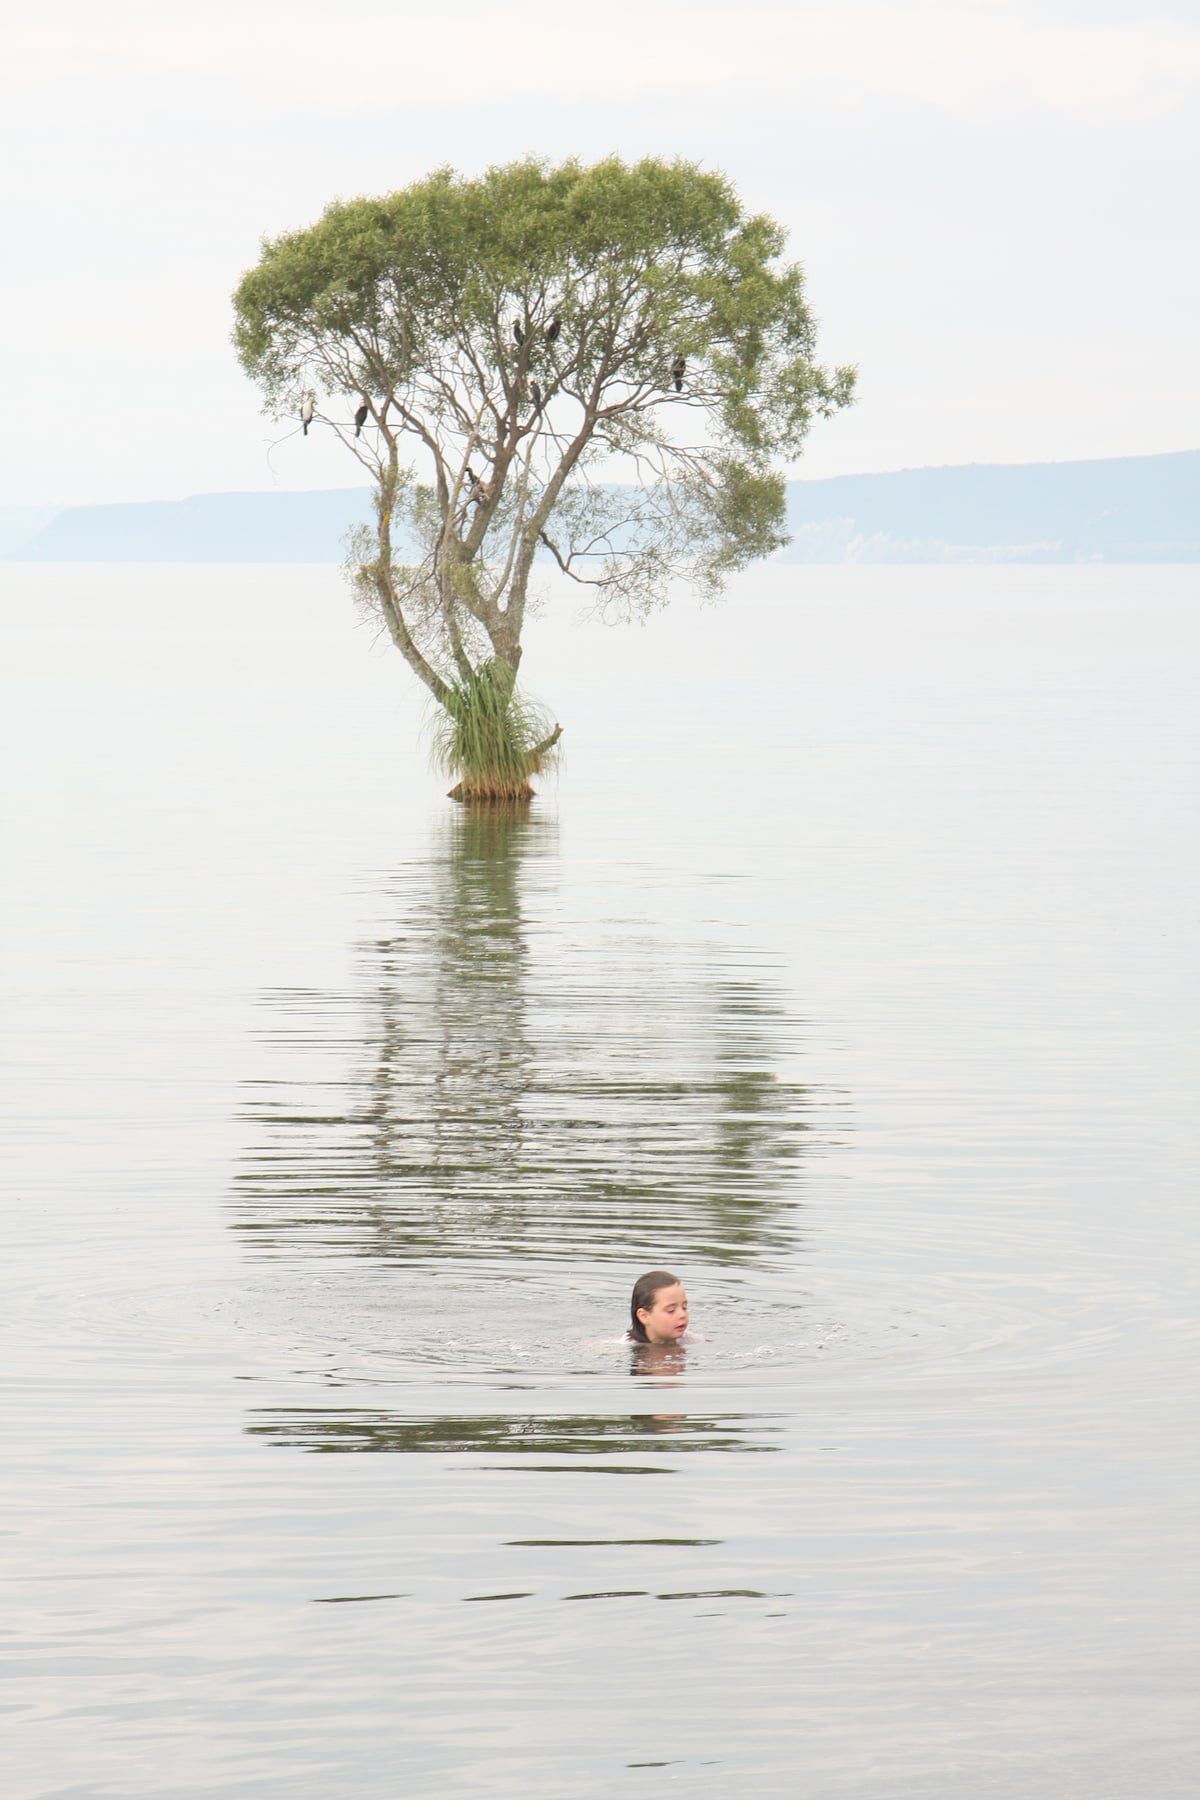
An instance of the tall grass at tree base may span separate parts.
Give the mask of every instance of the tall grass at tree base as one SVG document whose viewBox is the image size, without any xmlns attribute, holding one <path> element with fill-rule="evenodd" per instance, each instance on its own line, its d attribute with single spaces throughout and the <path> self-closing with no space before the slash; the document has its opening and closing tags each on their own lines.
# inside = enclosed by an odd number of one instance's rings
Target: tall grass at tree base
<svg viewBox="0 0 1200 1800">
<path fill-rule="evenodd" d="M 463 802 L 512 804 L 533 798 L 530 779 L 555 763 L 558 731 L 543 710 L 518 694 L 512 670 L 495 658 L 479 666 L 467 680 L 450 683 L 450 697 L 436 715 L 431 731 L 434 762 L 447 775 L 458 778 L 450 797 Z"/>
</svg>

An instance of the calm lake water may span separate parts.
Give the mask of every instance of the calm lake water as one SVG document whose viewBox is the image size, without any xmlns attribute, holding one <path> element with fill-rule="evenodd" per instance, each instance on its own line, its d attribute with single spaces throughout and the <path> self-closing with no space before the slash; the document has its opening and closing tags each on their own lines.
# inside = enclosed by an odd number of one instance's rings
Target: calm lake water
<svg viewBox="0 0 1200 1800">
<path fill-rule="evenodd" d="M 643 630 L 542 620 L 530 633 L 525 676 L 565 723 L 566 767 L 523 821 L 465 814 L 445 800 L 420 746 L 421 707 L 394 652 L 373 646 L 332 569 L 12 568 L 2 571 L 4 1320 L 5 1800 L 642 1796 L 1191 1797 L 1198 1767 L 1196 1136 L 1198 571 L 1166 568 L 763 570 L 711 611 L 685 600 Z M 703 1344 L 648 1368 L 618 1344 L 634 1276 L 661 1263 L 683 1275 Z"/>
</svg>

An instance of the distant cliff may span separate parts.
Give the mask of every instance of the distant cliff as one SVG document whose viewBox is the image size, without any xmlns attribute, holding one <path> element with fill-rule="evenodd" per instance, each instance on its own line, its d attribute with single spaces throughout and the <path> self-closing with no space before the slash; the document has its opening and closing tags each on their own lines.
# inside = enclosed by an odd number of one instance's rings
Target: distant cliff
<svg viewBox="0 0 1200 1800">
<path fill-rule="evenodd" d="M 1068 563 L 1094 561 L 1125 563 L 1200 561 L 1200 450 L 1162 455 L 1048 464 L 954 466 L 791 483 L 788 490 L 789 526 L 794 538 L 779 559 L 786 562 L 987 562 Z"/>
<path fill-rule="evenodd" d="M 300 492 L 252 492 L 200 495 L 173 502 L 147 502 L 66 508 L 9 555 L 8 560 L 46 562 L 267 562 L 328 563 L 342 560 L 341 542 L 353 525 L 371 519 L 370 491 L 364 488 Z"/>
<path fill-rule="evenodd" d="M 776 559 L 784 563 L 1072 563 L 1094 561 L 1137 563 L 1200 561 L 1200 451 L 1067 463 L 955 466 L 791 482 L 787 508 L 793 541 Z M 365 488 L 320 491 L 211 494 L 178 501 L 67 508 L 8 550 L 9 560 L 32 562 L 338 562 L 350 526 L 370 518 L 370 493 Z"/>
<path fill-rule="evenodd" d="M 0 505 L 0 560 L 21 549 L 47 524 L 61 512 L 63 508 L 51 506 L 40 507 L 27 505 Z"/>
</svg>

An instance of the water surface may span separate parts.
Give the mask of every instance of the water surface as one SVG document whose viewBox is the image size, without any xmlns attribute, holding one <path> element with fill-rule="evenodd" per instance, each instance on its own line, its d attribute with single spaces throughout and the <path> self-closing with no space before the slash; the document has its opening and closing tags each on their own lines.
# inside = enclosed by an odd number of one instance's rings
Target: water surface
<svg viewBox="0 0 1200 1800">
<path fill-rule="evenodd" d="M 327 570 L 12 569 L 3 577 L 5 1322 L 7 1790 L 20 1800 L 219 1796 L 658 1794 L 1188 1796 L 1194 1787 L 1196 1732 L 1195 767 L 1195 572 L 1106 568 L 764 571 L 710 612 L 688 604 L 627 634 L 541 620 L 526 672 L 567 725 L 568 765 L 525 820 L 467 815 L 443 801 L 418 744 L 420 709 L 393 657 L 371 649 Z M 662 1262 L 684 1275 L 703 1343 L 648 1362 L 619 1345 L 633 1276 Z"/>
</svg>

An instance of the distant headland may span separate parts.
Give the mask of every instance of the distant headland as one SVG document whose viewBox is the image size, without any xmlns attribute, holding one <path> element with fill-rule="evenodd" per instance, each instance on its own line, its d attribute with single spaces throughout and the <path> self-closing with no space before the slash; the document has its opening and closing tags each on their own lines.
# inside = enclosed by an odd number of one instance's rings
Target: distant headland
<svg viewBox="0 0 1200 1800">
<path fill-rule="evenodd" d="M 774 560 L 785 564 L 896 563 L 1200 563 L 1200 450 L 1166 454 L 1057 463 L 948 466 L 790 482 L 787 508 L 792 541 Z M 370 516 L 370 491 L 356 488 L 303 492 L 250 492 L 199 495 L 178 501 L 67 507 L 59 512 L 0 506 L 0 558 L 18 562 L 337 563 L 347 531 Z"/>
</svg>

